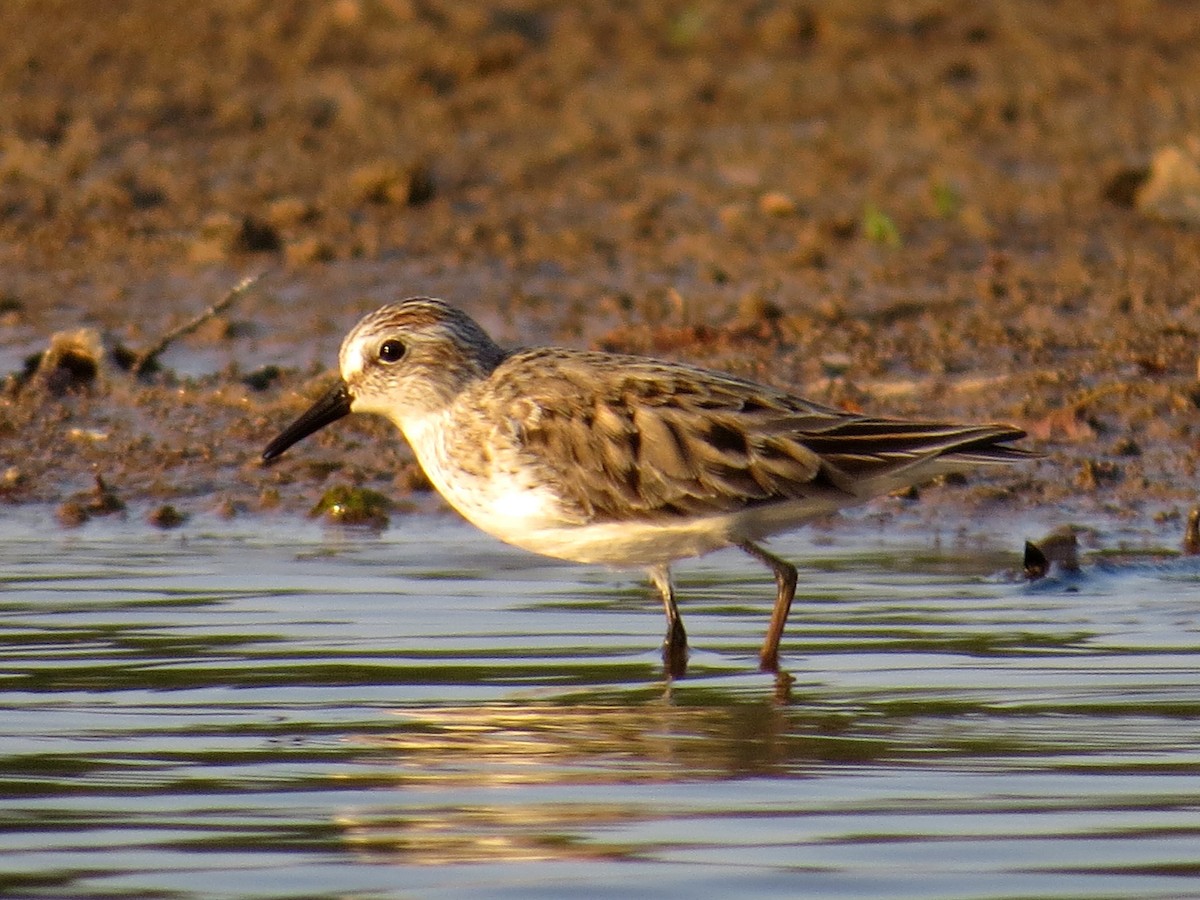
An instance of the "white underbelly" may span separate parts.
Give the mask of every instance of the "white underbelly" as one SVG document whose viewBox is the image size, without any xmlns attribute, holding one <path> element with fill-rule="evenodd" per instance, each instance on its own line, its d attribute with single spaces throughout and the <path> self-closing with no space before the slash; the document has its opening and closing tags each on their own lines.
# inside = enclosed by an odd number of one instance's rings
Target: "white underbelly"
<svg viewBox="0 0 1200 900">
<path fill-rule="evenodd" d="M 505 542 L 539 554 L 572 561 L 622 567 L 646 567 L 700 555 L 744 541 L 755 541 L 796 527 L 843 504 L 829 499 L 789 501 L 711 516 L 669 517 L 646 520 L 587 522 L 565 506 L 553 489 L 536 482 L 530 471 L 501 458 L 470 471 L 451 460 L 440 440 L 440 431 L 432 421 L 424 428 L 410 426 L 405 433 L 430 481 L 447 502 L 477 528 Z"/>
</svg>

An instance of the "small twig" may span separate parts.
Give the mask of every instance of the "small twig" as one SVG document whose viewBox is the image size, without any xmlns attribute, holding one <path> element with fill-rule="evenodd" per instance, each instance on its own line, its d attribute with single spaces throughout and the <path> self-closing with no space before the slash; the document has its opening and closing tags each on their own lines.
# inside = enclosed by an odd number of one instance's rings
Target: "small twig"
<svg viewBox="0 0 1200 900">
<path fill-rule="evenodd" d="M 171 330 L 161 337 L 154 345 L 137 356 L 130 368 L 132 375 L 137 376 L 174 341 L 193 332 L 210 319 L 223 312 L 239 297 L 250 289 L 265 275 L 264 271 L 245 278 L 231 289 L 219 300 L 188 322 Z"/>
</svg>

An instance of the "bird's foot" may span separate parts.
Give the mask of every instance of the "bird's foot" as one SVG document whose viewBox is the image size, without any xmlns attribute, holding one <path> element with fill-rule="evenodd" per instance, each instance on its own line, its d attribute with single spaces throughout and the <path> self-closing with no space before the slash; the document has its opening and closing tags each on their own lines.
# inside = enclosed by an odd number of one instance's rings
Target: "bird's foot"
<svg viewBox="0 0 1200 900">
<path fill-rule="evenodd" d="M 664 667 L 668 676 L 672 678 L 682 678 L 686 672 L 688 657 L 687 637 L 681 622 L 677 620 L 671 624 L 664 642 L 662 652 Z"/>
<path fill-rule="evenodd" d="M 777 650 L 768 651 L 764 650 L 760 655 L 760 670 L 766 673 L 778 674 L 780 670 Z"/>
</svg>

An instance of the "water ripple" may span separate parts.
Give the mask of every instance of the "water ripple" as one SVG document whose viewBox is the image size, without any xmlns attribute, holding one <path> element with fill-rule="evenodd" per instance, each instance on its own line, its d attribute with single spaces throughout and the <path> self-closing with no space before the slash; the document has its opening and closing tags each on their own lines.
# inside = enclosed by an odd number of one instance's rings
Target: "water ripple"
<svg viewBox="0 0 1200 900">
<path fill-rule="evenodd" d="M 665 681 L 657 649 L 662 624 L 656 602 L 633 577 L 580 567 L 562 567 L 503 549 L 453 522 L 433 520 L 378 537 L 324 533 L 314 527 L 242 530 L 220 524 L 184 539 L 147 537 L 132 525 L 4 541 L 0 569 L 0 890 L 19 896 L 331 897 L 380 895 L 499 896 L 623 895 L 766 896 L 835 893 L 843 897 L 1176 897 L 1200 892 L 1200 628 L 1195 611 L 1200 572 L 1188 562 L 1103 567 L 1081 580 L 1029 587 L 1007 576 L 1008 553 L 964 546 L 931 553 L 928 540 L 882 542 L 858 529 L 792 541 L 787 553 L 802 561 L 801 588 L 783 652 L 790 678 L 775 680 L 753 668 L 772 593 L 766 577 L 738 554 L 720 554 L 682 568 L 683 608 L 695 646 L 687 679 Z"/>
</svg>

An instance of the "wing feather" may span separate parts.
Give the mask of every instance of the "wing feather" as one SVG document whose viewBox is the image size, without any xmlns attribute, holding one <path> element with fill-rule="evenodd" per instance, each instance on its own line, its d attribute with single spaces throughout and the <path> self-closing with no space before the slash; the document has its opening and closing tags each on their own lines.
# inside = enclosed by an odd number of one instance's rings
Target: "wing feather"
<svg viewBox="0 0 1200 900">
<path fill-rule="evenodd" d="M 1010 426 L 901 421 L 843 413 L 733 376 L 636 357 L 545 348 L 512 354 L 488 380 L 488 402 L 506 405 L 513 441 L 526 464 L 540 469 L 582 521 L 629 519 L 651 520 L 699 514 L 716 515 L 780 501 L 831 497 L 848 503 L 921 478 L 923 469 L 933 474 L 983 463 L 1006 463 L 1033 455 L 1005 444 L 1024 435 Z"/>
</svg>

